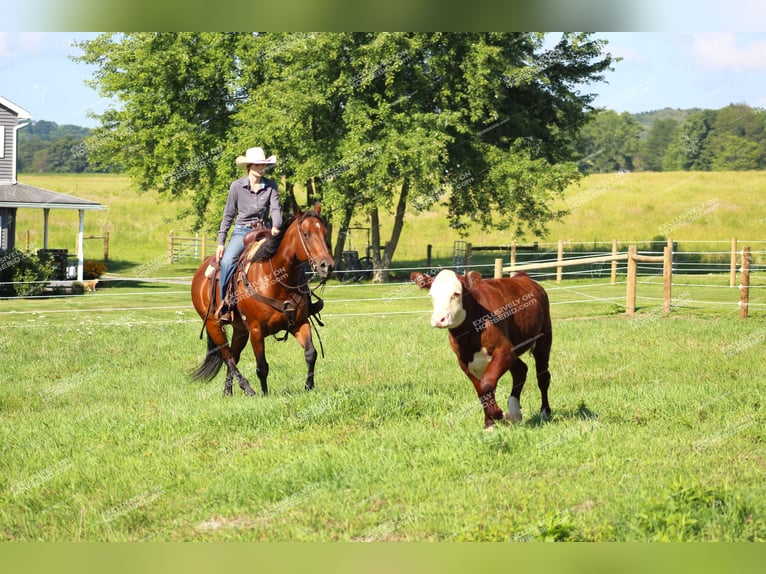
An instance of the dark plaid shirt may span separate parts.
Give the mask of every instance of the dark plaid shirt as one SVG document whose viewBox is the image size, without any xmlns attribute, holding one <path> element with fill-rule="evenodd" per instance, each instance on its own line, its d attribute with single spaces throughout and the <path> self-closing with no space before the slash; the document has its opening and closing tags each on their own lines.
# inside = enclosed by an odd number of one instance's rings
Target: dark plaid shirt
<svg viewBox="0 0 766 574">
<path fill-rule="evenodd" d="M 225 244 L 227 235 L 236 214 L 236 225 L 244 225 L 248 226 L 262 222 L 270 217 L 273 227 L 280 228 L 282 224 L 281 208 L 279 202 L 277 184 L 274 180 L 262 178 L 257 190 L 251 189 L 249 178 L 247 175 L 231 183 L 218 235 L 217 243 L 221 245 Z"/>
</svg>

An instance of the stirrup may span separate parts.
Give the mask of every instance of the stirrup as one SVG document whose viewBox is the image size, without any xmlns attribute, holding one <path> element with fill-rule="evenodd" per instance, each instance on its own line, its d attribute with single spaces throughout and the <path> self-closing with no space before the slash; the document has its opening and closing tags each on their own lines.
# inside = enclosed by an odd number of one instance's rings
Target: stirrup
<svg viewBox="0 0 766 574">
<path fill-rule="evenodd" d="M 216 312 L 216 318 L 219 322 L 224 323 L 233 323 L 233 311 L 230 306 L 228 302 L 225 300 L 220 303 Z"/>
</svg>

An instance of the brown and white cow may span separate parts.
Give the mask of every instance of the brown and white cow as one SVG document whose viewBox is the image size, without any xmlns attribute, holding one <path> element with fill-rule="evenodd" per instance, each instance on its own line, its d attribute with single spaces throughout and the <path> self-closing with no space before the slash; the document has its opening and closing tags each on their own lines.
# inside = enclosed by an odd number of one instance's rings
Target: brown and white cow
<svg viewBox="0 0 766 574">
<path fill-rule="evenodd" d="M 464 276 L 449 270 L 442 270 L 434 277 L 415 272 L 409 277 L 422 288 L 428 288 L 433 303 L 432 327 L 449 329 L 449 340 L 461 368 L 473 383 L 484 411 L 486 428 L 492 428 L 498 419 L 509 419 L 514 422 L 521 421 L 520 395 L 526 379 L 527 365 L 518 357 L 529 350 L 534 357 L 538 384 L 542 397 L 541 416 L 547 418 L 551 415 L 547 393 L 550 380 L 549 363 L 552 335 L 548 296 L 544 289 L 523 272 L 511 278 L 493 279 L 482 279 L 478 272 L 470 272 Z M 495 391 L 499 378 L 507 371 L 511 372 L 513 380 L 512 392 L 508 400 L 508 414 L 504 415 L 495 400 Z"/>
</svg>

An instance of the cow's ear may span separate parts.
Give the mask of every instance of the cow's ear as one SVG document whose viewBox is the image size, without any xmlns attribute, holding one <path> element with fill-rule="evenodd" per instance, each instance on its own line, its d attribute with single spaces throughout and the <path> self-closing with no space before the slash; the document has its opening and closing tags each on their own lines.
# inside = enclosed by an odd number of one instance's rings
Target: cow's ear
<svg viewBox="0 0 766 574">
<path fill-rule="evenodd" d="M 472 288 L 474 284 L 482 280 L 482 277 L 480 273 L 476 271 L 469 271 L 466 275 L 467 284 L 469 288 Z"/>
<path fill-rule="evenodd" d="M 433 281 L 433 277 L 424 274 L 419 272 L 413 272 L 410 276 L 410 280 L 414 282 L 422 289 L 430 289 L 431 285 Z"/>
</svg>

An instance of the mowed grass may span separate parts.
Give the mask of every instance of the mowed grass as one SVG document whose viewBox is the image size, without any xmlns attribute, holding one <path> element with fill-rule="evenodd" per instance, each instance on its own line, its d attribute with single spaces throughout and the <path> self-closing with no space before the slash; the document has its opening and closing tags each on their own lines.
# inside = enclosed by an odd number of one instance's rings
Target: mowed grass
<svg viewBox="0 0 766 574">
<path fill-rule="evenodd" d="M 549 287 L 554 318 L 550 423 L 538 420 L 539 392 L 531 377 L 521 398 L 525 422 L 485 433 L 479 402 L 449 348 L 446 333 L 430 328 L 428 296 L 413 285 L 327 286 L 322 336 L 326 357 L 318 360 L 315 391 L 304 392 L 305 363 L 299 345 L 267 340 L 271 395 L 222 397 L 223 373 L 213 383 L 192 383 L 186 375 L 204 358 L 205 346 L 198 338 L 200 325 L 183 286 L 127 283 L 80 297 L 0 302 L 0 353 L 3 367 L 0 388 L 0 537 L 5 540 L 493 540 L 763 540 L 766 536 L 764 386 L 766 364 L 760 359 L 766 339 L 762 312 L 743 322 L 733 310 L 698 309 L 689 304 L 665 318 L 656 312 L 657 302 L 646 302 L 636 319 L 620 314 L 620 301 L 562 304 L 595 290 L 584 281 Z M 243 353 L 242 369 L 257 389 L 252 352 Z M 624 294 L 624 286 L 599 286 L 599 298 Z M 506 374 L 499 385 L 498 400 L 505 403 L 512 383 Z"/>
<path fill-rule="evenodd" d="M 326 355 L 317 365 L 316 390 L 304 392 L 305 365 L 299 345 L 268 340 L 270 396 L 222 398 L 223 373 L 211 383 L 192 383 L 186 375 L 203 360 L 206 346 L 198 337 L 201 324 L 191 306 L 187 285 L 118 280 L 84 296 L 0 301 L 0 537 L 5 540 L 759 540 L 766 538 L 763 384 L 766 303 L 761 273 L 752 274 L 751 319 L 738 320 L 739 291 L 728 287 L 728 276 L 675 276 L 673 314 L 663 317 L 659 277 L 642 277 L 638 289 L 639 315 L 626 318 L 624 276 L 613 286 L 597 278 L 543 282 L 550 294 L 554 324 L 550 423 L 538 420 L 539 393 L 531 376 L 521 398 L 525 422 L 486 434 L 478 398 L 448 346 L 446 333 L 429 328 L 429 297 L 413 285 L 327 285 L 322 338 Z M 766 215 L 752 199 L 766 184 L 763 173 L 592 175 L 567 193 L 574 207 L 564 227 L 549 236 L 573 241 L 651 239 L 665 222 L 679 224 L 673 239 L 760 238 Z M 86 235 L 110 229 L 112 269 L 127 277 L 190 276 L 195 265 L 165 265 L 168 231 L 187 227 L 176 215 L 185 205 L 165 203 L 152 193 L 137 195 L 122 176 L 29 176 L 19 177 L 25 183 L 104 202 L 110 209 L 86 214 Z M 441 211 L 409 217 L 396 259 L 422 262 L 429 241 L 449 259 L 455 235 Z M 74 247 L 77 214 L 51 212 L 51 247 Z M 19 210 L 18 243 L 29 220 L 42 238 L 42 212 Z M 502 245 L 515 238 L 475 230 L 471 242 Z M 254 360 L 248 347 L 241 366 L 257 390 Z M 497 399 L 504 405 L 512 383 L 507 375 L 501 380 Z M 101 245 L 86 243 L 86 257 L 100 257 Z M 700 216 L 708 201 L 718 199 L 719 207 Z"/>
</svg>

